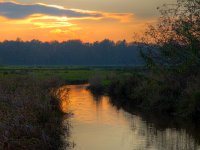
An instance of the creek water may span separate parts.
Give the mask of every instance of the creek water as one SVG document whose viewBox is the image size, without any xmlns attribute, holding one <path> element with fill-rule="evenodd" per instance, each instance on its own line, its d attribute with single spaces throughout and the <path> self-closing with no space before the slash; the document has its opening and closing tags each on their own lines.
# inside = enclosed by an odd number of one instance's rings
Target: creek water
<svg viewBox="0 0 200 150">
<path fill-rule="evenodd" d="M 75 146 L 71 149 L 76 150 L 200 150 L 200 133 L 198 129 L 198 125 L 184 120 L 175 120 L 171 118 L 165 117 L 157 117 L 153 116 L 130 113 L 127 112 L 122 109 L 119 109 L 111 103 L 108 96 L 94 96 L 90 91 L 86 89 L 87 85 L 67 85 L 69 86 L 64 86 L 59 89 L 59 95 L 61 102 L 61 108 L 63 112 L 67 112 L 73 114 L 70 118 L 70 138 L 66 140 L 69 140 L 75 143 Z M 65 124 L 65 120 L 63 123 Z"/>
</svg>

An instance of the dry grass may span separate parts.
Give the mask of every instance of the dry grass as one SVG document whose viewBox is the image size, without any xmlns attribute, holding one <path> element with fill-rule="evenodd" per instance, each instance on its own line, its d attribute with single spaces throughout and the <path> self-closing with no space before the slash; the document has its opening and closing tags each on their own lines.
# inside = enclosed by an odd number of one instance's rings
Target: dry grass
<svg viewBox="0 0 200 150">
<path fill-rule="evenodd" d="M 51 93 L 52 88 L 61 84 L 60 80 L 54 78 L 48 79 L 42 81 L 38 79 L 29 77 L 11 77 L 13 78 L 0 79 L 0 149 L 7 150 L 52 150 L 61 148 L 62 143 L 63 144 L 61 135 L 62 135 L 64 128 L 62 125 L 62 113 L 59 108 L 59 103 L 57 99 Z"/>
</svg>

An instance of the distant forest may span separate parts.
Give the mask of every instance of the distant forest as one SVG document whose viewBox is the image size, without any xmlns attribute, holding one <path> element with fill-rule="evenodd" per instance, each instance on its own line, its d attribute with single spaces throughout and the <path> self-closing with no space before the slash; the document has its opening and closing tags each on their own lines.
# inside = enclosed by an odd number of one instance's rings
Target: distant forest
<svg viewBox="0 0 200 150">
<path fill-rule="evenodd" d="M 100 42 L 88 43 L 84 43 L 79 40 L 71 40 L 63 42 L 56 42 L 58 41 L 50 42 L 42 42 L 37 40 L 27 41 L 23 41 L 19 39 L 15 41 L 8 41 L 0 42 L 0 65 L 102 65 L 106 66 L 111 65 L 141 65 L 143 61 L 142 60 L 139 49 L 137 45 L 133 43 L 129 44 L 125 41 L 114 42 L 106 39 Z"/>
</svg>

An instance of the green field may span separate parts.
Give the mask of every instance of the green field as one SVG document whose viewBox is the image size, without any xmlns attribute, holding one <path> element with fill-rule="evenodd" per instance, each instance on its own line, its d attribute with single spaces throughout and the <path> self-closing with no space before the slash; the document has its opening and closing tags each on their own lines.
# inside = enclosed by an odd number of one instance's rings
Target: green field
<svg viewBox="0 0 200 150">
<path fill-rule="evenodd" d="M 133 70 L 129 68 L 115 67 L 86 67 L 70 66 L 58 67 L 60 66 L 48 67 L 33 67 L 15 66 L 1 66 L 0 69 L 0 78 L 20 77 L 25 76 L 29 76 L 41 79 L 43 79 L 51 77 L 56 77 L 66 81 L 65 82 L 70 84 L 87 83 L 89 79 L 90 79 L 96 76 L 100 76 L 100 77 L 105 79 L 105 83 L 106 85 L 109 81 L 107 79 L 110 75 L 115 74 L 115 75 L 124 74 L 130 74 Z"/>
</svg>

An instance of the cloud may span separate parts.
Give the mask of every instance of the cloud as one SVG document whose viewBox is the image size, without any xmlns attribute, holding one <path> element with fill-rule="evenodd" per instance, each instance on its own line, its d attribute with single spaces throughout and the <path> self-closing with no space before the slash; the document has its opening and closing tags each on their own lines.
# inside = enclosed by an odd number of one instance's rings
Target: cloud
<svg viewBox="0 0 200 150">
<path fill-rule="evenodd" d="M 93 12 L 85 11 L 79 11 L 68 9 L 63 8 L 65 7 L 54 6 L 56 5 L 35 4 L 29 5 L 20 4 L 13 2 L 0 2 L 0 16 L 3 16 L 10 19 L 21 19 L 26 18 L 32 15 L 37 14 L 41 14 L 53 16 L 57 16 L 64 17 L 62 16 L 69 17 L 77 18 L 88 17 L 101 17 L 101 15 L 102 14 Z"/>
<path fill-rule="evenodd" d="M 135 19 L 135 15 L 131 13 L 104 13 L 104 16 L 105 18 L 109 18 L 113 19 L 118 20 L 122 23 L 129 23 Z"/>
</svg>

